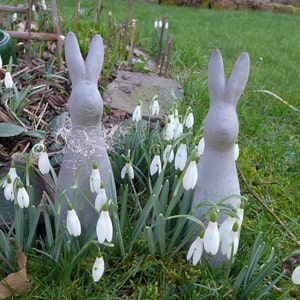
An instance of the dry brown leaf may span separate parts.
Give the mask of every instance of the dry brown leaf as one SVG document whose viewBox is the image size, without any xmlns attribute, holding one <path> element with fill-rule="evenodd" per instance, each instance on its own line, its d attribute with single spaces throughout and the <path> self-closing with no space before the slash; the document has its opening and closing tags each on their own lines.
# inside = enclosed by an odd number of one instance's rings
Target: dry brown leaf
<svg viewBox="0 0 300 300">
<path fill-rule="evenodd" d="M 17 296 L 23 293 L 30 291 L 32 284 L 32 282 L 28 279 L 27 274 L 26 266 L 27 258 L 24 253 L 23 253 L 19 251 L 17 253 L 17 262 L 19 271 L 14 273 L 9 274 L 8 276 L 1 280 L 0 285 L 0 299 L 4 299 L 13 296 Z"/>
</svg>

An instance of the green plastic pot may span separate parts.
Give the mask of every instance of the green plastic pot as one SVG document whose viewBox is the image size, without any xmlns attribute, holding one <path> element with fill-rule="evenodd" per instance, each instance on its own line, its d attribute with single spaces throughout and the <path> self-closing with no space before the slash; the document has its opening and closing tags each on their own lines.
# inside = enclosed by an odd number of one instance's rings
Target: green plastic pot
<svg viewBox="0 0 300 300">
<path fill-rule="evenodd" d="M 14 47 L 13 42 L 10 36 L 7 32 L 0 30 L 0 52 L 3 64 L 3 65 L 7 65 L 9 62 L 11 56 L 13 60 L 13 62 L 16 62 L 16 56 Z"/>
</svg>

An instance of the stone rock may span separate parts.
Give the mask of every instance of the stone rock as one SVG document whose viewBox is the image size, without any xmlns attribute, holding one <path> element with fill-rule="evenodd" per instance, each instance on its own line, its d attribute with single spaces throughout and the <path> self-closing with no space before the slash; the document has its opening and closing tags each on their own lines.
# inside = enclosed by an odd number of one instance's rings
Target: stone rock
<svg viewBox="0 0 300 300">
<path fill-rule="evenodd" d="M 150 107 L 153 96 L 158 95 L 158 99 L 160 106 L 160 111 L 159 118 L 163 118 L 164 115 L 169 113 L 171 107 L 183 99 L 183 89 L 177 81 L 169 78 L 159 77 L 158 75 L 151 73 L 150 74 L 125 71 L 118 71 L 116 75 L 116 79 L 108 85 L 105 92 L 102 96 L 103 100 L 113 109 L 126 110 L 130 115 L 141 100 L 142 104 L 142 112 L 144 117 L 150 117 Z"/>
</svg>

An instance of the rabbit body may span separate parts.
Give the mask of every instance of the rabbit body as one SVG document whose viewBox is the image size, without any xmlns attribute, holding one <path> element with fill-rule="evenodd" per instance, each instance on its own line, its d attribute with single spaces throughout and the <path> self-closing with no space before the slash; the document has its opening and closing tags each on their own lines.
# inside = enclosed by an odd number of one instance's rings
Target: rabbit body
<svg viewBox="0 0 300 300">
<path fill-rule="evenodd" d="M 69 110 L 72 123 L 71 131 L 66 143 L 66 147 L 62 164 L 59 172 L 56 190 L 56 196 L 55 203 L 56 207 L 60 209 L 60 213 L 62 220 L 66 220 L 69 200 L 79 216 L 82 226 L 87 229 L 90 225 L 95 223 L 96 217 L 96 212 L 94 207 L 96 194 L 91 192 L 89 187 L 89 183 L 94 161 L 98 164 L 101 180 L 104 184 L 108 196 L 108 183 L 112 182 L 115 189 L 112 169 L 109 158 L 107 153 L 105 140 L 101 128 L 101 121 L 103 110 L 103 102 L 97 86 L 99 76 L 102 68 L 104 52 L 102 39 L 98 34 L 92 40 L 87 58 L 83 60 L 75 35 L 71 31 L 66 38 L 65 50 L 66 52 L 66 60 L 72 85 L 72 90 L 69 101 Z M 70 188 L 76 184 L 80 190 L 75 190 Z"/>
<path fill-rule="evenodd" d="M 210 60 L 208 72 L 208 83 L 210 98 L 210 107 L 204 123 L 204 137 L 205 145 L 203 153 L 197 166 L 198 170 L 198 180 L 195 189 L 192 207 L 193 209 L 203 201 L 208 200 L 216 202 L 228 196 L 235 195 L 224 202 L 229 203 L 238 208 L 240 204 L 240 189 L 235 162 L 235 145 L 239 130 L 239 125 L 236 110 L 236 106 L 245 88 L 248 78 L 250 66 L 250 61 L 247 53 L 241 54 L 234 67 L 232 74 L 228 80 L 225 78 L 222 57 L 220 51 L 216 50 L 213 54 Z M 213 266 L 217 266 L 226 259 L 220 252 L 209 261 Z M 194 215 L 199 219 L 204 215 L 208 208 L 207 206 L 203 206 L 196 210 Z M 218 225 L 223 222 L 227 215 L 219 214 L 218 219 Z"/>
</svg>

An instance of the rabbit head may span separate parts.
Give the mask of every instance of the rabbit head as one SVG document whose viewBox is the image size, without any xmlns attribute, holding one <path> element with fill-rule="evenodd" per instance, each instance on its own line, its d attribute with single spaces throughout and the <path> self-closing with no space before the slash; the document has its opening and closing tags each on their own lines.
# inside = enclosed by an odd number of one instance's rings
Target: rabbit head
<svg viewBox="0 0 300 300">
<path fill-rule="evenodd" d="M 70 116 L 71 116 L 73 126 L 98 126 L 101 120 L 103 112 L 103 102 L 97 86 L 100 73 L 102 68 L 104 55 L 103 42 L 101 36 L 96 34 L 92 40 L 86 60 L 84 61 L 76 38 L 73 32 L 69 32 L 66 38 L 65 47 L 66 62 L 68 67 L 70 79 L 72 84 L 72 91 L 70 96 L 69 105 Z"/>
<path fill-rule="evenodd" d="M 205 148 L 220 151 L 225 151 L 233 148 L 237 138 L 239 129 L 238 119 L 236 112 L 236 108 L 238 101 L 242 94 L 246 85 L 248 79 L 250 66 L 250 60 L 247 53 L 242 53 L 235 64 L 231 75 L 229 79 L 225 77 L 222 57 L 220 51 L 216 50 L 213 54 L 210 60 L 208 70 L 208 85 L 210 97 L 210 107 L 204 125 L 204 130 Z"/>
</svg>

